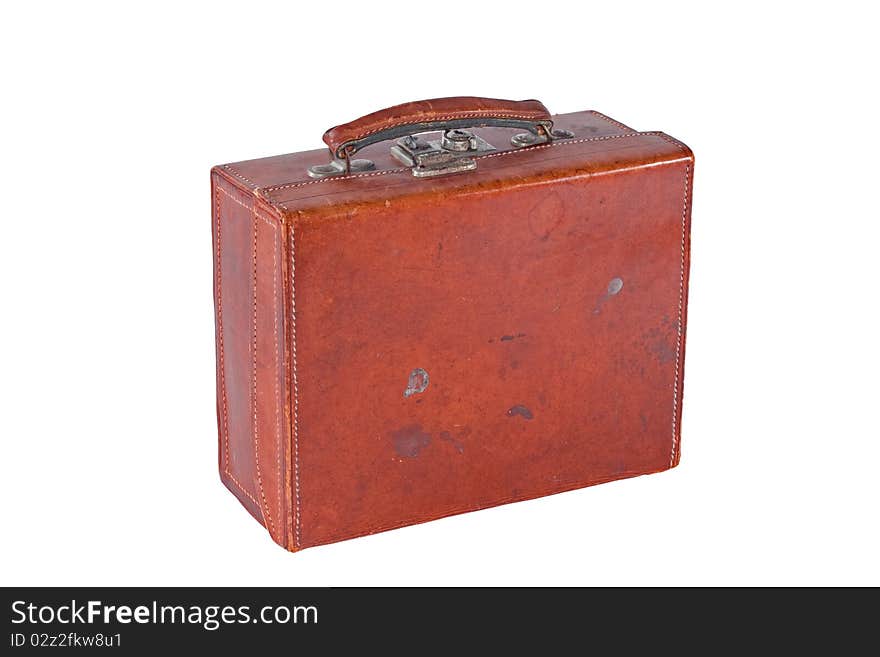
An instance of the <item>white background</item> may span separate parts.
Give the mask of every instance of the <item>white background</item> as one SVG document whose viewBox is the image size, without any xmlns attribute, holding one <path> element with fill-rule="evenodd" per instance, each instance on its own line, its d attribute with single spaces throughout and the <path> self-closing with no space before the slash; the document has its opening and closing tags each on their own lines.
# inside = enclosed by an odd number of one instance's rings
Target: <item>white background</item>
<svg viewBox="0 0 880 657">
<path fill-rule="evenodd" d="M 0 222 L 0 410 L 2 525 L 0 583 L 7 585 L 682 584 L 880 584 L 878 350 L 878 130 L 876 20 L 854 3 L 650 3 L 370 2 L 203 3 L 5 3 L 0 17 L 2 218 Z M 222 486 L 217 475 L 209 167 L 219 163 L 320 147 L 325 128 L 406 100 L 468 94 L 506 98 L 540 98 L 555 113 L 595 108 L 641 130 L 663 130 L 685 141 L 696 153 L 692 270 L 681 466 L 669 472 L 595 487 L 292 554 L 280 549 Z"/>
</svg>

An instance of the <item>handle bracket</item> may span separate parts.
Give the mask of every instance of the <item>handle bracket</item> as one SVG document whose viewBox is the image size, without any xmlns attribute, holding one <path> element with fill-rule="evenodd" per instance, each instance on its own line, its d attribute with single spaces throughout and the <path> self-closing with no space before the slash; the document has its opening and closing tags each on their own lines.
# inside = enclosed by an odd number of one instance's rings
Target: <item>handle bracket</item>
<svg viewBox="0 0 880 657">
<path fill-rule="evenodd" d="M 312 178 L 349 174 L 357 170 L 367 170 L 374 167 L 370 160 L 354 160 L 354 155 L 367 146 L 387 140 L 398 140 L 391 153 L 395 158 L 413 168 L 413 175 L 420 177 L 470 170 L 476 167 L 472 154 L 495 149 L 465 128 L 492 127 L 523 129 L 529 137 L 514 146 L 529 146 L 550 141 L 564 135 L 554 130 L 551 116 L 543 104 L 535 100 L 517 101 L 472 97 L 454 97 L 408 103 L 372 113 L 350 123 L 331 128 L 323 136 L 331 152 L 331 164 L 310 167 L 309 174 Z M 419 143 L 417 135 L 439 131 L 444 133 L 440 140 Z"/>
</svg>

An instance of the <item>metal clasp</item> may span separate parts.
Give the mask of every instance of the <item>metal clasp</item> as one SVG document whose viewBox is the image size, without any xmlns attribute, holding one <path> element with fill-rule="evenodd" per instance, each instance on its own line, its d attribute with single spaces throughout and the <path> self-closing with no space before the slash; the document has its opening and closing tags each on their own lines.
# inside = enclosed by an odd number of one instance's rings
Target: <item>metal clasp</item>
<svg viewBox="0 0 880 657">
<path fill-rule="evenodd" d="M 429 177 L 473 170 L 476 168 L 475 154 L 496 150 L 493 146 L 480 137 L 467 130 L 455 128 L 444 131 L 440 139 L 430 140 L 421 139 L 419 134 L 408 135 L 399 140 L 390 148 L 392 156 L 406 166 L 412 167 L 412 174 L 417 177 Z"/>
</svg>

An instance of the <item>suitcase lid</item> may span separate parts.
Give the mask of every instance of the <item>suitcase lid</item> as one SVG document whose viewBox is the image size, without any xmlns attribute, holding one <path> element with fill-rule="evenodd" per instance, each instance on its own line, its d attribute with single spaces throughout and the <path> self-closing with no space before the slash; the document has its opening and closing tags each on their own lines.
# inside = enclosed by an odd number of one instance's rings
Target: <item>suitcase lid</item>
<svg viewBox="0 0 880 657">
<path fill-rule="evenodd" d="M 220 165 L 213 170 L 237 186 L 245 188 L 284 215 L 296 213 L 302 218 L 325 214 L 320 210 L 351 211 L 363 203 L 390 202 L 401 196 L 463 193 L 514 184 L 528 184 L 650 165 L 693 157 L 689 147 L 662 132 L 639 132 L 594 110 L 551 116 L 539 101 L 510 101 L 467 97 L 420 101 L 389 108 L 327 131 L 323 137 L 331 151 L 320 149 Z"/>
</svg>

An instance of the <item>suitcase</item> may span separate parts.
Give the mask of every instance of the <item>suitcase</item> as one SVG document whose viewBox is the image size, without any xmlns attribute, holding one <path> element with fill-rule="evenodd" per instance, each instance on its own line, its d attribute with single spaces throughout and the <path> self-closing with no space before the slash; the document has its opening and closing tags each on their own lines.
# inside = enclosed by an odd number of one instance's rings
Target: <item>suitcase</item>
<svg viewBox="0 0 880 657">
<path fill-rule="evenodd" d="M 593 110 L 552 116 L 540 102 L 461 97 L 406 103 L 327 130 L 324 149 L 216 166 L 211 173 L 220 479 L 279 545 L 292 551 L 461 513 L 667 469 L 679 463 L 689 257 L 693 155 L 687 145 L 661 132 L 638 132 Z"/>
</svg>

